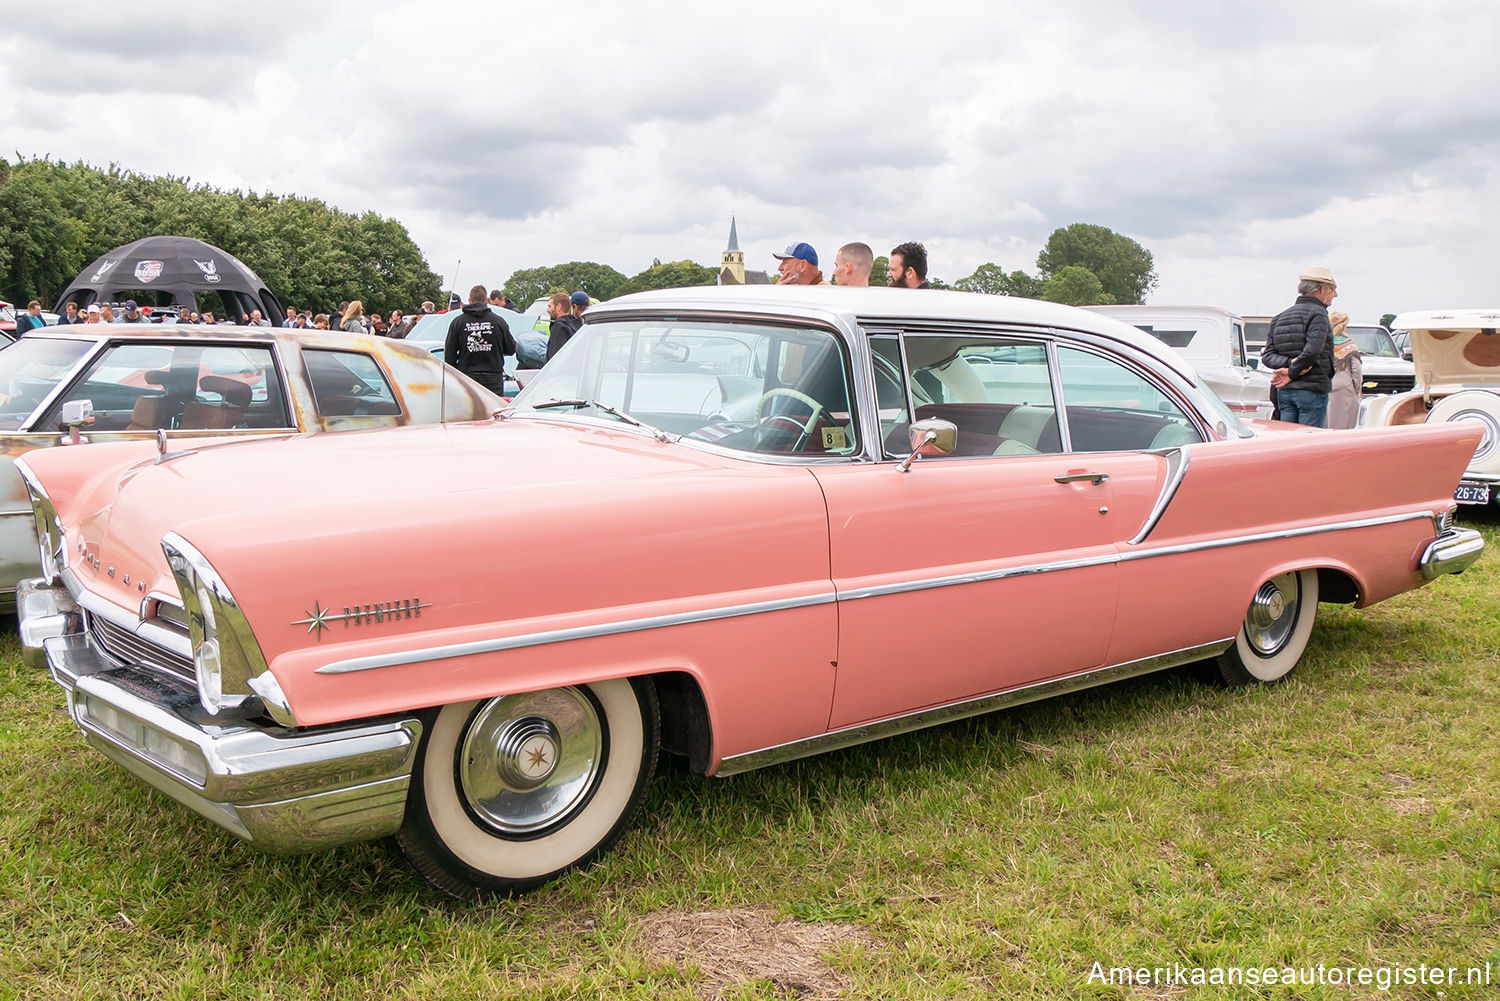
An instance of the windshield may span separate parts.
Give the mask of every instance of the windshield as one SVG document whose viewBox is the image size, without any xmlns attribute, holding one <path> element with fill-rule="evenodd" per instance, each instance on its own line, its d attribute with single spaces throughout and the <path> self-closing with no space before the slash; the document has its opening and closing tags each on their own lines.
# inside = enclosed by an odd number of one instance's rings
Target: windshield
<svg viewBox="0 0 1500 1001">
<path fill-rule="evenodd" d="M 743 451 L 809 455 L 854 454 L 858 447 L 848 358 L 840 340 L 828 330 L 727 321 L 652 319 L 589 322 L 528 384 L 515 401 L 514 413 L 585 414 L 609 420 L 621 419 L 616 413 L 672 435 Z"/>
<path fill-rule="evenodd" d="M 1354 341 L 1360 353 L 1365 356 L 1401 358 L 1390 335 L 1385 328 L 1378 326 L 1351 326 L 1345 330 Z"/>
<path fill-rule="evenodd" d="M 47 396 L 93 346 L 90 341 L 26 336 L 0 351 L 0 430 L 18 430 Z"/>
</svg>

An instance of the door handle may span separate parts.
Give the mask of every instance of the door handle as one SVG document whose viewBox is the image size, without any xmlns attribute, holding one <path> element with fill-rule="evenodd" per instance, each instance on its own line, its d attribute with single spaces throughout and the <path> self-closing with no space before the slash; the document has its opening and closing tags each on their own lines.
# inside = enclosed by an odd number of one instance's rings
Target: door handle
<svg viewBox="0 0 1500 1001">
<path fill-rule="evenodd" d="M 1062 484 L 1085 481 L 1098 485 L 1108 480 L 1108 474 L 1103 472 L 1086 472 L 1080 473 L 1059 475 L 1054 478 L 1055 482 Z"/>
</svg>

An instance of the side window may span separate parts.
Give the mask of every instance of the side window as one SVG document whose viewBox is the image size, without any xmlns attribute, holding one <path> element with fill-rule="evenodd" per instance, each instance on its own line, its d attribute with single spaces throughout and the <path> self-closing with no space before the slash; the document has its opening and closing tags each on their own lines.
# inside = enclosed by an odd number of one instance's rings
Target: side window
<svg viewBox="0 0 1500 1001">
<path fill-rule="evenodd" d="M 1231 364 L 1237 367 L 1244 367 L 1246 363 L 1243 326 L 1239 323 L 1233 323 L 1231 337 Z"/>
<path fill-rule="evenodd" d="M 990 335 L 906 335 L 904 342 L 910 372 L 909 385 L 917 419 L 938 418 L 953 422 L 959 430 L 955 456 L 1007 456 L 1062 451 L 1046 348 L 1043 343 Z M 904 454 L 909 445 L 902 441 L 899 454 Z"/>
<path fill-rule="evenodd" d="M 1162 448 L 1203 441 L 1185 411 L 1166 392 L 1139 373 L 1108 357 L 1067 347 L 1057 349 L 1070 451 L 1088 452 Z"/>
<path fill-rule="evenodd" d="M 96 431 L 219 430 L 253 427 L 288 427 L 286 411 L 270 348 L 257 346 L 224 347 L 183 342 L 167 344 L 117 344 L 104 351 L 72 390 L 58 402 L 48 420 L 54 424 L 63 402 L 87 399 L 93 403 Z"/>
<path fill-rule="evenodd" d="M 304 349 L 301 354 L 319 414 L 324 417 L 370 416 L 393 416 L 400 414 L 400 405 L 392 388 L 372 355 L 356 352 Z"/>
<path fill-rule="evenodd" d="M 894 334 L 875 334 L 868 337 L 872 355 L 873 372 L 884 452 L 887 457 L 905 456 L 910 451 L 908 433 L 911 418 L 898 336 Z"/>
</svg>

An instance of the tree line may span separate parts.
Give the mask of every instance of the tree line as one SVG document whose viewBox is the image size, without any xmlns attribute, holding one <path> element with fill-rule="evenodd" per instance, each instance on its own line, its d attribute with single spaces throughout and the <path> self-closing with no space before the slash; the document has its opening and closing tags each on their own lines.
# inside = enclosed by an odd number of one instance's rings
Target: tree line
<svg viewBox="0 0 1500 1001">
<path fill-rule="evenodd" d="M 150 235 L 193 237 L 228 251 L 257 274 L 282 303 L 326 312 L 344 300 L 362 300 L 368 312 L 386 312 L 440 296 L 440 281 L 403 225 L 369 211 L 358 215 L 337 210 L 316 199 L 220 190 L 181 178 L 140 176 L 113 164 L 107 169 L 35 158 L 12 163 L 0 158 L 0 290 L 19 303 L 34 299 L 50 306 L 80 271 L 107 251 Z"/>
<path fill-rule="evenodd" d="M 1134 240 L 1097 225 L 1078 223 L 1055 230 L 1038 256 L 1035 276 L 1019 269 L 1008 272 L 996 263 L 981 264 L 972 274 L 950 284 L 930 274 L 928 280 L 931 287 L 1047 300 L 1071 305 L 1140 304 L 1158 282 L 1151 253 Z M 630 278 L 608 265 L 582 261 L 518 270 L 509 278 L 503 290 L 516 303 L 527 304 L 555 292 L 583 290 L 600 300 L 647 289 L 715 284 L 719 272 L 688 260 L 664 263 L 655 259 L 651 266 Z M 876 257 L 871 273 L 871 284 L 884 284 L 889 258 Z"/>
<path fill-rule="evenodd" d="M 113 164 L 106 169 L 34 158 L 11 163 L 0 157 L 0 291 L 21 303 L 34 298 L 50 306 L 82 268 L 112 249 L 150 235 L 193 237 L 226 250 L 256 272 L 282 303 L 325 312 L 345 300 L 361 299 L 369 313 L 409 308 L 425 299 L 444 303 L 448 294 L 403 225 L 369 211 L 355 216 L 315 199 L 221 190 L 181 178 L 141 176 Z M 933 287 L 1049 300 L 1074 305 L 1141 302 L 1158 281 L 1151 254 L 1136 241 L 1101 226 L 1079 223 L 1054 230 L 1037 259 L 1035 275 L 988 262 L 951 284 L 929 275 Z M 523 307 L 552 293 L 582 290 L 599 300 L 650 289 L 715 284 L 719 270 L 687 260 L 656 261 L 632 277 L 598 262 L 580 261 L 516 270 L 504 284 L 505 294 Z M 887 258 L 877 257 L 870 279 L 883 284 Z"/>
</svg>

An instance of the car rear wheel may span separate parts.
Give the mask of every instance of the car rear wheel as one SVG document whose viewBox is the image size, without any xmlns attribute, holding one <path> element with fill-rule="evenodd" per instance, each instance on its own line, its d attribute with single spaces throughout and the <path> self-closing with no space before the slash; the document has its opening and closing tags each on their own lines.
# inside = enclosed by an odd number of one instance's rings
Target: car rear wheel
<svg viewBox="0 0 1500 1001">
<path fill-rule="evenodd" d="M 1285 678 L 1299 662 L 1309 642 L 1315 619 L 1318 600 L 1318 582 L 1316 570 L 1303 570 L 1279 575 L 1264 583 L 1257 589 L 1234 643 L 1217 658 L 1218 671 L 1225 682 L 1238 685 L 1272 683 Z"/>
<path fill-rule="evenodd" d="M 436 711 L 424 733 L 412 777 L 406 817 L 395 839 L 406 858 L 429 883 L 452 896 L 470 899 L 521 892 L 596 858 L 617 840 L 636 813 L 653 776 L 659 747 L 659 710 L 651 683 L 617 680 L 449 705 Z"/>
</svg>

